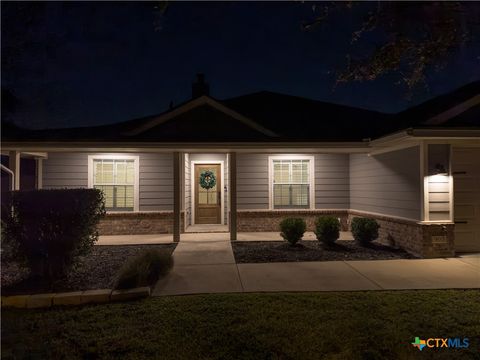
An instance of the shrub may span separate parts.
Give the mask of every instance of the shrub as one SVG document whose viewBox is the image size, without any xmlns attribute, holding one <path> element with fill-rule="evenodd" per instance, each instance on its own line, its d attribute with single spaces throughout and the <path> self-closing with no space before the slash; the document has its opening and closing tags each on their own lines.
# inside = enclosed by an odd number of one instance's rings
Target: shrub
<svg viewBox="0 0 480 360">
<path fill-rule="evenodd" d="M 302 238 L 304 233 L 306 230 L 306 221 L 301 218 L 285 218 L 280 224 L 281 236 L 286 240 L 292 245 L 295 245 Z"/>
<path fill-rule="evenodd" d="M 98 238 L 96 227 L 100 219 L 105 213 L 104 199 L 101 191 L 96 189 L 60 189 L 58 190 L 42 190 L 16 191 L 8 193 L 2 204 L 2 223 L 3 241 L 7 247 L 14 249 L 15 259 L 26 263 L 30 270 L 32 276 L 50 280 L 63 275 L 74 262 L 75 258 L 89 252 Z"/>
<path fill-rule="evenodd" d="M 331 245 L 335 243 L 335 242 L 339 237 L 340 227 L 340 223 L 338 219 L 332 216 L 322 216 L 317 219 L 315 225 L 316 225 L 316 229 L 315 233 L 317 237 L 317 239 L 327 245 Z"/>
<path fill-rule="evenodd" d="M 376 220 L 372 219 L 356 217 L 352 219 L 351 228 L 354 239 L 363 245 L 367 245 L 372 241 L 378 238 L 378 230 L 380 227 Z"/>
<path fill-rule="evenodd" d="M 143 252 L 139 255 L 134 257 L 123 266 L 118 275 L 115 284 L 115 289 L 124 289 L 145 286 L 149 286 L 155 283 L 160 277 L 165 275 L 170 271 L 173 266 L 173 258 L 171 253 L 152 249 Z"/>
</svg>

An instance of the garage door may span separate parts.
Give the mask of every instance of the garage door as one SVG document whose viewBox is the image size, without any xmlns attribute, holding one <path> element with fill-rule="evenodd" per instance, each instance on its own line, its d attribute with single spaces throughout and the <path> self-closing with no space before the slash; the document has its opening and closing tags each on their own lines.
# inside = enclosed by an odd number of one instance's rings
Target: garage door
<svg viewBox="0 0 480 360">
<path fill-rule="evenodd" d="M 480 252 L 480 148 L 454 148 L 452 152 L 452 171 L 454 178 L 454 209 L 455 231 L 455 250 L 458 252 Z"/>
</svg>

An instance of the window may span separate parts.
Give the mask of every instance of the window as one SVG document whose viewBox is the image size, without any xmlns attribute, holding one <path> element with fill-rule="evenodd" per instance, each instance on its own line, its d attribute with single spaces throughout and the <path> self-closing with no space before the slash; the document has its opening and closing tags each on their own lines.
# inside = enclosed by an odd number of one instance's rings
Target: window
<svg viewBox="0 0 480 360">
<path fill-rule="evenodd" d="M 271 157 L 271 161 L 272 177 L 271 181 L 272 191 L 272 205 L 274 209 L 308 209 L 312 207 L 312 195 L 311 166 L 314 159 L 308 158 L 281 158 Z"/>
<path fill-rule="evenodd" d="M 100 156 L 98 157 L 90 157 L 89 165 L 89 177 L 90 181 L 89 186 L 103 191 L 105 198 L 105 206 L 107 211 L 133 211 L 138 209 L 138 192 L 137 168 L 136 164 L 138 157 L 114 157 Z"/>
</svg>

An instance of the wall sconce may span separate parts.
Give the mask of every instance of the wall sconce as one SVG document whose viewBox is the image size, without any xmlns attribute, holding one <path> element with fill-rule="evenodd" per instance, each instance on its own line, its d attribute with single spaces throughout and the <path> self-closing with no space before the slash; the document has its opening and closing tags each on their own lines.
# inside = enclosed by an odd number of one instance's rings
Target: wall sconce
<svg viewBox="0 0 480 360">
<path fill-rule="evenodd" d="M 448 173 L 444 165 L 439 163 L 438 162 L 435 166 L 433 173 L 433 175 L 448 175 Z"/>
</svg>

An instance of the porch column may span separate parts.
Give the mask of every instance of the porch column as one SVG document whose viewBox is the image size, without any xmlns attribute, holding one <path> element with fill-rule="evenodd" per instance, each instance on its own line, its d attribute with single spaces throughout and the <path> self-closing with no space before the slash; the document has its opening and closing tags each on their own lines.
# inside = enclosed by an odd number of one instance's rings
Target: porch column
<svg viewBox="0 0 480 360">
<path fill-rule="evenodd" d="M 43 185 L 43 159 L 39 158 L 37 158 L 36 161 L 36 189 L 42 189 Z"/>
<path fill-rule="evenodd" d="M 229 177 L 230 187 L 229 191 L 230 211 L 230 217 L 229 221 L 230 227 L 230 240 L 237 240 L 237 161 L 236 152 L 231 152 L 229 158 Z"/>
<path fill-rule="evenodd" d="M 173 193 L 174 197 L 173 216 L 173 242 L 180 242 L 181 220 L 181 166 L 181 162 L 182 154 L 179 152 L 174 152 L 173 155 L 173 185 L 174 189 Z"/>
<path fill-rule="evenodd" d="M 20 152 L 16 151 L 10 151 L 9 154 L 9 169 L 14 173 L 13 182 L 13 189 L 16 190 L 20 190 Z"/>
</svg>

